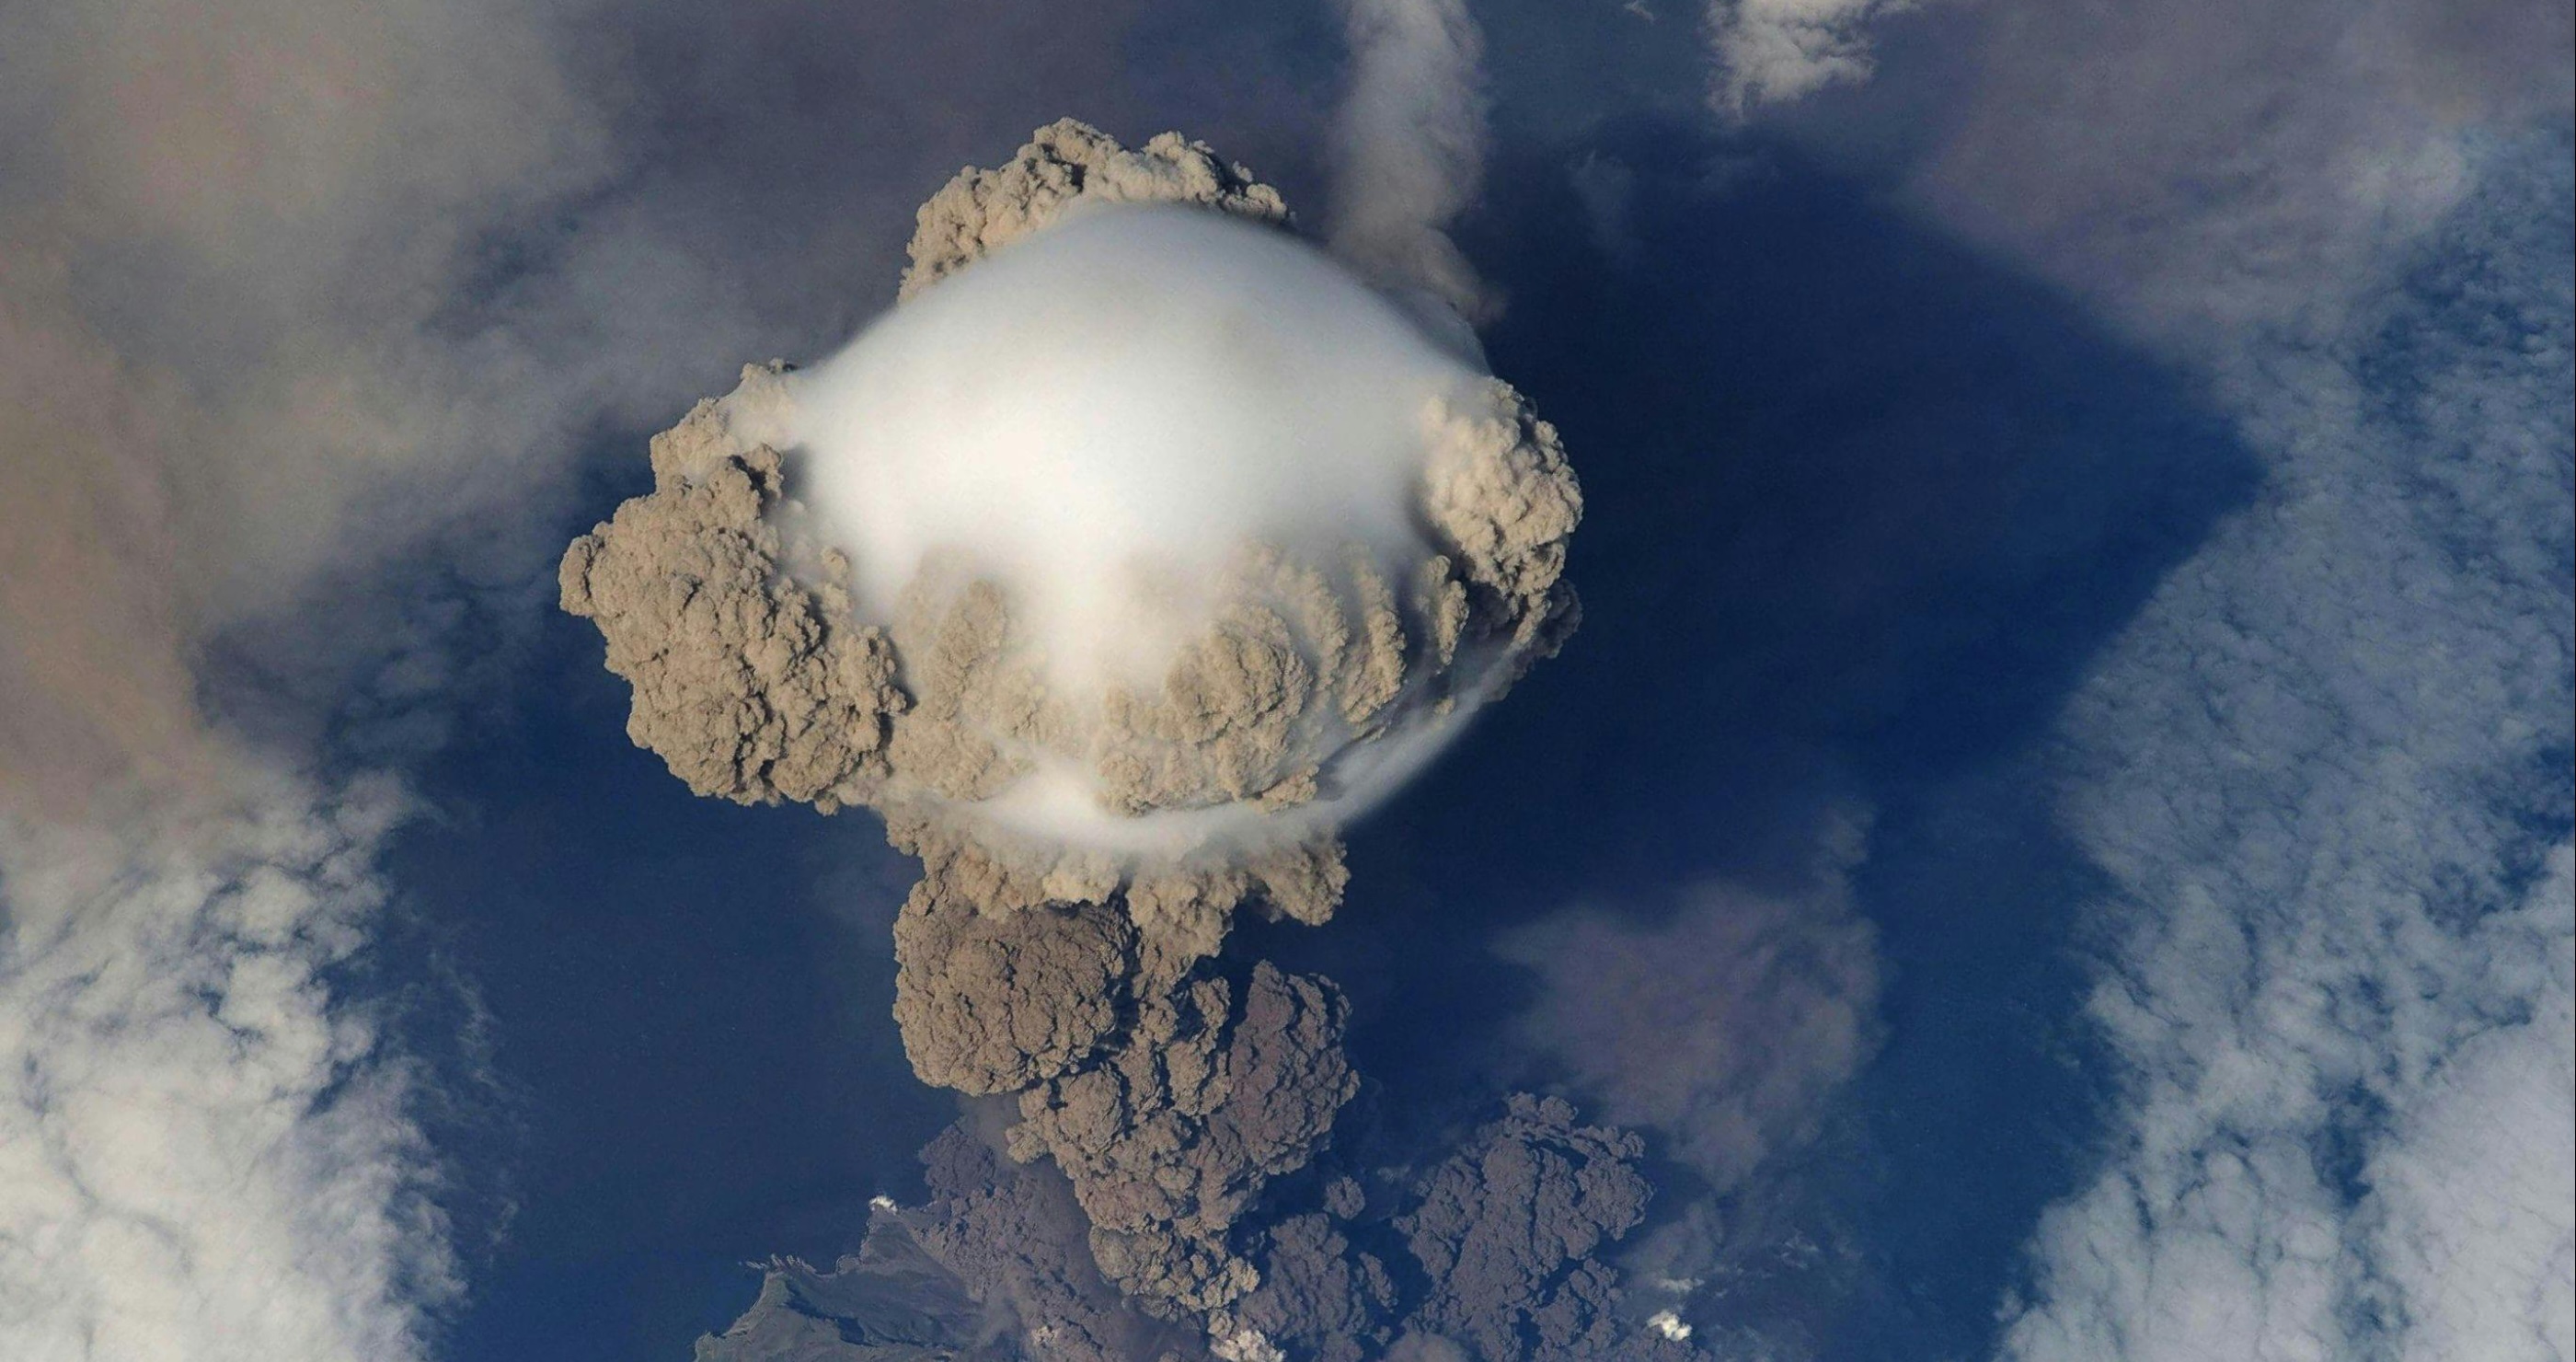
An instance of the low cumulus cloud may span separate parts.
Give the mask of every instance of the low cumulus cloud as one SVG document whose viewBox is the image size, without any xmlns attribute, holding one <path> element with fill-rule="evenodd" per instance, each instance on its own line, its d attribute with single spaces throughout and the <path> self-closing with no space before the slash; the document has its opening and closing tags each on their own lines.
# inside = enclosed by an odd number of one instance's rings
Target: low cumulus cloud
<svg viewBox="0 0 2576 1362">
<path fill-rule="evenodd" d="M 2007 1307 L 2003 1353 L 2018 1358 L 2178 1358 L 2259 1351 L 2338 1356 L 2566 1358 L 2576 1259 L 2564 1162 L 2571 1071 L 2560 1029 L 2572 921 L 2560 848 L 2568 822 L 2570 375 L 2566 123 L 2572 106 L 2565 6 L 2286 5 L 2238 15 L 2152 1 L 2110 7 L 2008 6 L 1950 20 L 1978 70 L 1905 176 L 1908 195 L 1934 220 L 2050 281 L 2194 375 L 2269 472 L 2263 492 L 2172 575 L 2070 704 L 2058 752 L 2067 826 L 2118 888 L 2094 913 L 2100 982 L 2088 1011 L 2119 1062 L 2120 1093 L 2094 1182 L 2047 1213 L 2031 1245 L 2030 1279 Z"/>
<path fill-rule="evenodd" d="M 2275 463 L 2273 486 L 2168 583 L 2071 708 L 2067 732 L 2069 824 L 2119 888 L 2105 912 L 2105 971 L 2089 1010 L 2124 1067 L 2125 1091 L 2096 1183 L 2049 1212 L 2034 1243 L 2032 1290 L 2012 1316 L 2005 1351 L 2022 1359 L 2191 1357 L 2246 1344 L 2356 1356 L 2562 1358 L 2576 1325 L 2576 1227 L 2564 1162 L 2575 1073 L 2563 1033 L 2576 922 L 2566 869 L 2570 681 L 2570 290 L 2565 142 L 2545 135 L 2478 166 L 2480 189 L 2427 244 L 2414 280 L 2337 347 L 2272 355 L 2296 380 L 2262 394 L 2245 419 Z"/>
<path fill-rule="evenodd" d="M 2561 1030 L 2573 909 L 2548 841 L 2567 827 L 2571 441 L 2565 141 L 2569 77 L 2564 7 L 2267 11 L 2256 23 L 2211 24 L 2148 6 L 2049 17 L 1996 33 L 1993 80 L 1915 179 L 1932 211 L 2093 300 L 2132 332 L 2188 358 L 2271 470 L 2265 493 L 2173 576 L 2069 710 L 2069 826 L 2116 882 L 2093 1015 L 2124 1067 L 2125 1104 L 2114 1119 L 2098 1181 L 2044 1218 L 2003 1348 L 2019 1358 L 2184 1357 L 2255 1346 L 2357 1356 L 2564 1358 L 2576 1327 L 2576 1244 L 2562 1159 L 2572 1076 Z"/>
<path fill-rule="evenodd" d="M 2571 313 L 2564 131 L 2465 141 L 2457 204 L 2391 266 L 2342 280 L 2339 329 L 2320 335 L 2306 305 L 2254 341 L 2217 311 L 2213 349 L 2250 444 L 2273 463 L 2268 491 L 2173 576 L 2076 701 L 2066 722 L 2070 828 L 2118 885 L 2105 917 L 2105 971 L 2091 1007 L 2129 1082 L 2097 1183 L 2049 1212 L 2032 1247 L 2032 1285 L 2008 1325 L 2011 1357 L 2183 1357 L 2247 1344 L 2364 1357 L 2566 1357 L 2576 1299 L 2576 1217 L 2568 1208 L 2568 957 L 2576 942 L 2564 847 L 2571 657 Z"/>
<path fill-rule="evenodd" d="M 1908 0 L 1711 0 L 1706 20 L 1715 60 L 1711 98 L 1718 111 L 1740 118 L 1764 105 L 1794 101 L 1836 84 L 1868 80 L 1877 67 L 1871 29 L 1884 15 L 1912 8 Z"/>
<path fill-rule="evenodd" d="M 2029 1279 L 2006 1306 L 2002 1353 L 2028 1360 L 2283 1355 L 2558 1359 L 2576 1353 L 2576 1243 L 2567 1175 L 2569 890 L 2567 886 L 2571 389 L 2566 134 L 2576 77 L 2565 5 L 2290 4 L 2241 14 L 2149 0 L 2113 6 L 2010 5 L 1925 16 L 1977 78 L 1930 94 L 1944 112 L 1902 179 L 1927 217 L 2062 289 L 2196 378 L 2269 474 L 2260 496 L 2173 573 L 2070 704 L 2055 753 L 2067 827 L 2117 888 L 2090 913 L 2099 983 L 2087 1011 L 2116 1058 L 2119 1091 L 2094 1181 L 2047 1212 L 2030 1246 Z M 1825 79 L 1858 75 L 1827 26 Z"/>
<path fill-rule="evenodd" d="M 294 625 L 325 593 L 353 594 L 387 561 L 448 545 L 495 591 L 532 561 L 524 531 L 553 493 L 532 465 L 657 354 L 589 305 L 650 248 L 637 240 L 506 286 L 485 275 L 487 240 L 610 175 L 603 121 L 558 63 L 558 33 L 517 10 L 487 6 L 62 5 L 22 16 L 0 64 L 0 398 L 10 407 L 0 457 L 0 915 L 0 1052 L 13 1078 L 0 1103 L 0 1354 L 31 1358 L 397 1359 L 420 1355 L 429 1321 L 458 1291 L 412 1064 L 380 1034 L 367 1000 L 331 981 L 363 956 L 387 892 L 374 861 L 407 803 L 385 780 L 347 775 L 308 739 L 349 691 L 385 691 L 379 711 L 418 699 L 381 670 L 401 659 L 433 676 L 449 609 L 347 612 L 336 636 Z M 218 684 L 205 662 L 218 644 L 255 685 Z"/>
<path fill-rule="evenodd" d="M 0 828 L 9 936 L 0 958 L 0 1058 L 13 1078 L 0 1103 L 0 1348 L 25 1359 L 394 1359 L 422 1356 L 426 1313 L 452 1300 L 461 1284 L 435 1201 L 438 1173 L 413 1116 L 412 1067 L 380 1041 L 373 1018 L 338 998 L 327 974 L 361 949 L 386 892 L 372 870 L 377 849 L 402 812 L 398 793 L 379 782 L 327 793 L 282 780 L 243 807 L 194 814 L 167 810 L 110 828 Z"/>
</svg>

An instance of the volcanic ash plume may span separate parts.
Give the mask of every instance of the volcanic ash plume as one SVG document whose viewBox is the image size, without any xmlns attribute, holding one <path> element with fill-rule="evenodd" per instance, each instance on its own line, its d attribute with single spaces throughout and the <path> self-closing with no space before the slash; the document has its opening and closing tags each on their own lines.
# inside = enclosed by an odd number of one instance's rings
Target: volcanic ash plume
<svg viewBox="0 0 2576 1362">
<path fill-rule="evenodd" d="M 1320 923 L 1344 888 L 1337 828 L 1397 785 L 1572 627 L 1575 601 L 1560 577 L 1581 499 L 1554 430 L 1516 393 L 1291 232 L 1277 191 L 1173 134 L 1133 150 L 1070 120 L 1044 129 L 1004 168 L 964 171 L 922 208 L 898 307 L 814 370 L 764 365 L 651 443 L 655 488 L 573 543 L 562 564 L 563 605 L 602 629 L 609 667 L 634 686 L 629 733 L 698 792 L 741 801 L 872 807 L 925 871 L 897 921 L 898 1022 L 921 1077 L 970 1094 L 1017 1094 L 1014 1158 L 1051 1158 L 1070 1180 L 1105 1279 L 1164 1316 L 1214 1321 L 1261 1280 L 1235 1229 L 1268 1182 L 1307 1165 L 1357 1084 L 1340 1050 L 1346 1005 L 1328 980 L 1214 960 L 1236 907 Z"/>
</svg>

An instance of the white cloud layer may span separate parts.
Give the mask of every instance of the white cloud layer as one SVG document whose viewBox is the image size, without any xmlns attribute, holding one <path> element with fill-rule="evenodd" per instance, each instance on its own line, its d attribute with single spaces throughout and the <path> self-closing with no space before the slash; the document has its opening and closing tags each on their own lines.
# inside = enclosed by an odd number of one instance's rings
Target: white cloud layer
<svg viewBox="0 0 2576 1362">
<path fill-rule="evenodd" d="M 2564 5 L 2295 2 L 2227 15 L 2181 0 L 2117 5 L 1988 7 L 1974 23 L 1977 74 L 1909 174 L 1911 199 L 1937 221 L 2096 307 L 2106 320 L 2192 371 L 2265 467 L 2266 485 L 2171 576 L 2069 707 L 2063 731 L 2068 826 L 2117 888 L 2099 917 L 2100 982 L 2089 1009 L 2124 1080 L 2094 1182 L 2048 1211 L 2033 1240 L 2029 1288 L 2007 1306 L 2003 1353 L 2017 1359 L 2558 1359 L 2575 1351 L 2575 1072 L 2566 1032 L 2576 915 L 2566 877 L 2571 648 L 2572 389 L 2567 127 L 2576 80 Z"/>
<path fill-rule="evenodd" d="M 319 627 L 301 613 L 317 593 L 359 593 L 388 559 L 442 544 L 475 590 L 506 593 L 552 552 L 528 532 L 555 491 L 544 470 L 585 422 L 669 372 L 669 315 L 723 336 L 729 315 L 643 231 L 611 231 L 553 243 L 543 271 L 491 272 L 493 241 L 614 175 L 604 118 L 568 71 L 551 21 L 505 4 L 411 0 L 357 7 L 292 0 L 118 0 L 15 11 L 0 61 L 0 696 L 0 1273 L 0 1357 L 19 1362 L 394 1362 L 418 1354 L 423 1319 L 457 1290 L 402 1061 L 326 978 L 362 950 L 382 890 L 371 866 L 393 808 L 383 789 L 313 790 L 277 773 L 316 760 L 303 744 L 355 690 L 415 712 L 449 677 L 459 602 L 412 595 Z M 260 681 L 261 745 L 206 711 L 208 642 L 228 631 Z M 242 631 L 274 626 L 294 634 L 276 649 Z"/>
<path fill-rule="evenodd" d="M 0 827 L 0 1102 L 0 1356 L 22 1362 L 392 1362 L 420 1356 L 422 1315 L 458 1289 L 440 1217 L 428 1198 L 434 1171 L 408 1109 L 406 1068 L 381 1046 L 365 1014 L 338 1005 L 326 974 L 358 950 L 383 895 L 372 858 L 401 807 L 391 788 L 367 784 L 326 797 L 272 781 L 247 804 L 213 814 L 139 816 L 112 830 Z"/>
<path fill-rule="evenodd" d="M 2069 710 L 2069 825 L 2119 889 L 2107 912 L 2105 970 L 2089 1009 L 2126 1079 L 2097 1180 L 2047 1213 L 2035 1237 L 2030 1295 L 2009 1310 L 2004 1354 L 2028 1362 L 2224 1358 L 2563 1361 L 2576 1353 L 2576 1058 L 2570 1039 L 2576 920 L 2565 837 L 2569 800 L 2576 414 L 2571 414 L 2570 173 L 2562 135 L 2463 150 L 2464 202 L 2411 256 L 2406 286 L 2340 301 L 2348 325 L 2320 341 L 2212 342 L 2250 446 L 2271 462 L 2267 488 L 2170 579 Z"/>
</svg>

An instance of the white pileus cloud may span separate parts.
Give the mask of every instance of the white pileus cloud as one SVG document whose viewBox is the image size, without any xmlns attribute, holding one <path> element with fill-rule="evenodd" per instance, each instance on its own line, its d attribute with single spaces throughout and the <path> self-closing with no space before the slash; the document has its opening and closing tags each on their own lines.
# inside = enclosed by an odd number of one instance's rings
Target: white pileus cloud
<svg viewBox="0 0 2576 1362">
<path fill-rule="evenodd" d="M 1188 647 L 1242 601 L 1230 583 L 1248 550 L 1298 560 L 1327 614 L 1369 596 L 1352 572 L 1409 596 L 1444 549 L 1422 507 L 1426 489 L 1446 479 L 1447 411 L 1483 412 L 1489 378 L 1425 335 L 1405 313 L 1322 253 L 1280 232 L 1197 209 L 1096 208 L 953 277 L 881 319 L 841 354 L 795 381 L 794 435 L 808 454 L 818 526 L 852 557 L 860 619 L 899 625 L 911 600 L 967 573 L 1002 587 L 1065 725 L 1087 722 L 1117 691 L 1152 693 Z M 1009 752 L 1035 751 L 1033 773 L 984 807 L 1007 827 L 1052 841 L 1129 853 L 1303 835 L 1352 817 L 1415 771 L 1515 669 L 1512 654 L 1469 647 L 1452 675 L 1416 665 L 1368 721 L 1329 711 L 1301 715 L 1286 738 L 1290 766 L 1323 773 L 1326 789 L 1292 809 L 1226 802 L 1134 812 L 1109 801 L 1098 771 L 1005 737 Z M 1308 666 L 1327 678 L 1348 645 L 1335 641 Z M 1263 599 L 1291 600 L 1285 587 L 1263 584 Z"/>
<path fill-rule="evenodd" d="M 1062 689 L 1095 692 L 1104 680 L 1158 682 L 1176 642 L 1205 623 L 1192 617 L 1167 630 L 1139 613 L 1140 582 L 1153 581 L 1164 596 L 1203 588 L 1250 541 L 1297 549 L 1352 544 L 1382 559 L 1426 553 L 1412 508 L 1429 456 L 1428 408 L 1478 377 L 1357 279 L 1287 234 L 1184 208 L 1099 209 L 1001 253 L 886 316 L 801 383 L 797 436 L 811 449 L 816 508 L 856 564 L 854 581 L 870 619 L 894 620 L 902 592 L 938 554 L 957 554 L 1004 582 L 1043 628 L 1052 680 Z"/>
</svg>

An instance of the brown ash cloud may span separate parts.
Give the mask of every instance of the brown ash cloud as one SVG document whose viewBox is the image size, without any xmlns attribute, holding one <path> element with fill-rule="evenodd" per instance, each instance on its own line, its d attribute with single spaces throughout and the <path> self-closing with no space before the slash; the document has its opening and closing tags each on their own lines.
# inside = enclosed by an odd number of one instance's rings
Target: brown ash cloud
<svg viewBox="0 0 2576 1362">
<path fill-rule="evenodd" d="M 628 731 L 697 793 L 747 803 L 870 808 L 924 871 L 896 921 L 897 1023 L 918 1076 L 970 1096 L 1010 1098 L 1019 1120 L 992 1142 L 958 1129 L 926 1151 L 934 1199 L 904 1215 L 909 1239 L 1010 1320 L 1011 1346 L 1032 1357 L 1362 1358 L 1444 1336 L 1476 1358 L 1555 1358 L 1637 1327 L 1615 1309 L 1612 1274 L 1589 1255 L 1635 1226 L 1646 1197 L 1633 1137 L 1578 1126 L 1562 1103 L 1523 1101 L 1403 1194 L 1404 1218 L 1360 1222 L 1357 1185 L 1311 1169 L 1360 1083 L 1342 1049 L 1349 1007 L 1331 981 L 1220 954 L 1236 911 L 1322 924 L 1346 888 L 1338 831 L 1566 637 L 1577 613 L 1563 570 L 1582 499 L 1557 434 L 1517 392 L 1433 340 L 1353 277 L 1346 309 L 1430 376 L 1382 434 L 1401 460 L 1383 492 L 1309 507 L 1257 450 L 1213 446 L 1203 457 L 1246 463 L 1211 487 L 1246 504 L 1136 510 L 1121 540 L 1080 525 L 1024 543 L 937 543 L 905 560 L 851 527 L 885 525 L 882 505 L 854 515 L 824 470 L 841 467 L 834 406 L 866 383 L 867 345 L 812 372 L 768 363 L 652 441 L 653 488 L 571 545 L 561 563 L 562 606 L 601 628 L 609 667 L 634 688 Z M 1189 276 L 1210 222 L 1225 222 L 1209 270 L 1340 270 L 1294 239 L 1280 195 L 1201 145 L 1167 133 L 1134 150 L 1070 119 L 1043 129 L 1004 167 L 963 172 L 922 207 L 893 328 L 1016 281 L 1043 314 L 1046 252 L 1086 231 L 1178 246 L 1145 269 Z M 1102 572 L 1081 554 L 1103 545 L 1160 552 L 1164 574 Z M 1067 659 L 1107 633 L 1154 640 L 1087 672 Z M 1131 392 L 1156 439 L 1159 403 L 1196 415 L 1190 384 Z M 1051 594 L 1047 563 L 1093 573 L 1076 607 Z M 899 479 L 881 485 L 887 502 L 945 510 Z M 1125 267 L 1139 248 L 1121 241 L 1103 258 Z M 1332 335 L 1283 342 L 1330 350 Z"/>
</svg>

